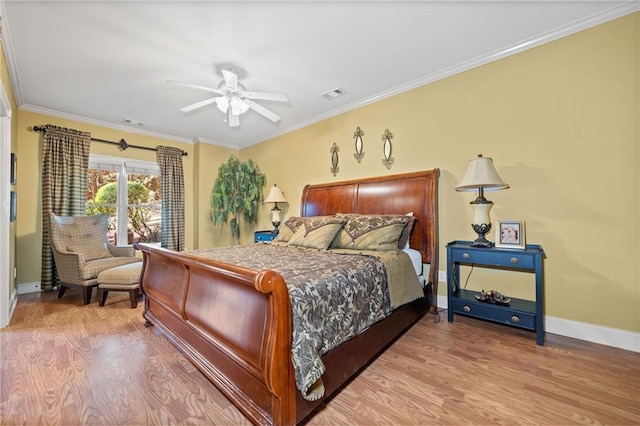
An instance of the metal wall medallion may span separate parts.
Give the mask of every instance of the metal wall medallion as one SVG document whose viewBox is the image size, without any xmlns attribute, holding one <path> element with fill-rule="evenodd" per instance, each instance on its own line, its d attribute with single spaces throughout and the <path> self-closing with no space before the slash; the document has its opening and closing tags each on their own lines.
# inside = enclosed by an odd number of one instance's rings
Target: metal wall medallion
<svg viewBox="0 0 640 426">
<path fill-rule="evenodd" d="M 354 158 L 360 163 L 365 154 L 363 150 L 363 141 L 362 137 L 364 133 L 358 126 L 354 134 L 355 144 L 355 149 Z"/>
<path fill-rule="evenodd" d="M 383 165 L 387 166 L 387 169 L 391 169 L 391 167 L 394 163 L 395 160 L 392 156 L 392 146 L 391 139 L 393 139 L 393 135 L 388 129 L 384 129 L 386 130 L 382 136 L 383 146 L 383 153 L 384 157 L 382 160 Z"/>
<path fill-rule="evenodd" d="M 336 176 L 339 170 L 338 164 L 339 158 L 338 154 L 339 150 L 339 148 L 334 141 L 332 148 L 330 149 L 331 155 L 332 153 L 331 160 L 332 166 L 330 170 L 333 175 Z"/>
</svg>

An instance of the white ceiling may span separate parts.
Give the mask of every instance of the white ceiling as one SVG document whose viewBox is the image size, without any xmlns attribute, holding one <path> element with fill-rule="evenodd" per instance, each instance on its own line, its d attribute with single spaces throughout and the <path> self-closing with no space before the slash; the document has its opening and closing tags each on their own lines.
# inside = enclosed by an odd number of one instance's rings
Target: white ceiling
<svg viewBox="0 0 640 426">
<path fill-rule="evenodd" d="M 639 10 L 639 1 L 242 1 L 59 1 L 1 0 L 2 37 L 18 108 L 185 142 L 198 141 L 233 147 L 248 146 L 381 99 Z M 179 108 L 208 98 L 207 92 L 167 84 L 168 79 L 217 88 L 223 68 L 235 71 L 247 90 L 285 92 L 290 103 L 258 101 L 282 117 L 276 124 L 251 110 L 241 116 L 239 128 L 229 128 L 215 104 L 190 113 L 182 113 Z M 348 94 L 329 101 L 322 94 L 339 86 Z M 143 123 L 142 127 L 123 123 L 123 118 Z"/>
</svg>

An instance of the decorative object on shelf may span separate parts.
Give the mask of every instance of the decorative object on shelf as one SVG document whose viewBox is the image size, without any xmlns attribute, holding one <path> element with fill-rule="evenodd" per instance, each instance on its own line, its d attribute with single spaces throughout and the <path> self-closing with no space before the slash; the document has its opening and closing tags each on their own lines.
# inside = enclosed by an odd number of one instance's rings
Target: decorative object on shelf
<svg viewBox="0 0 640 426">
<path fill-rule="evenodd" d="M 471 225 L 474 231 L 478 234 L 478 238 L 470 244 L 473 247 L 483 247 L 490 248 L 495 244 L 485 239 L 485 234 L 491 230 L 490 211 L 494 203 L 484 198 L 484 190 L 492 191 L 510 188 L 509 185 L 502 181 L 494 167 L 492 159 L 478 154 L 478 157 L 469 161 L 469 165 L 466 173 L 461 182 L 455 187 L 456 191 L 466 191 L 466 192 L 478 190 L 478 197 L 470 203 L 474 212 L 474 217 Z"/>
<path fill-rule="evenodd" d="M 17 157 L 15 153 L 11 153 L 11 157 L 10 162 L 11 162 L 10 167 L 10 184 L 12 185 L 16 185 L 17 181 Z"/>
<path fill-rule="evenodd" d="M 220 165 L 211 196 L 212 217 L 215 225 L 229 222 L 231 233 L 237 246 L 239 242 L 240 225 L 239 221 L 241 214 L 245 224 L 253 224 L 257 222 L 259 207 L 263 199 L 263 189 L 266 183 L 266 176 L 260 170 L 257 164 L 252 159 L 242 162 L 232 154 L 228 161 Z"/>
<path fill-rule="evenodd" d="M 475 295 L 476 299 L 482 302 L 494 304 L 504 306 L 509 306 L 511 299 L 506 297 L 500 293 L 494 290 L 490 290 L 486 291 L 483 289 L 480 294 Z"/>
<path fill-rule="evenodd" d="M 272 222 L 274 229 L 270 232 L 276 236 L 279 232 L 279 226 L 281 222 L 280 214 L 281 210 L 278 206 L 278 202 L 283 203 L 288 203 L 279 187 L 275 184 L 271 188 L 267 196 L 264 201 L 266 203 L 275 203 L 275 206 L 271 209 L 272 217 Z"/>
<path fill-rule="evenodd" d="M 338 167 L 339 158 L 338 154 L 339 150 L 339 148 L 334 141 L 332 148 L 330 149 L 331 155 L 332 153 L 331 160 L 332 166 L 330 170 L 334 177 L 335 176 L 336 176 L 339 171 L 339 165 Z"/>
<path fill-rule="evenodd" d="M 391 140 L 395 136 L 386 128 L 384 134 L 382 135 L 383 147 L 383 153 L 384 157 L 382 160 L 383 165 L 385 165 L 387 169 L 391 169 L 391 167 L 394 163 L 395 159 L 391 156 L 392 154 L 392 145 Z"/>
<path fill-rule="evenodd" d="M 364 132 L 359 128 L 358 126 L 353 136 L 355 140 L 355 149 L 354 158 L 360 163 L 365 154 L 363 150 L 363 141 L 362 136 L 364 136 Z"/>
<path fill-rule="evenodd" d="M 496 247 L 501 248 L 526 249 L 525 221 L 497 221 L 497 236 Z"/>
</svg>

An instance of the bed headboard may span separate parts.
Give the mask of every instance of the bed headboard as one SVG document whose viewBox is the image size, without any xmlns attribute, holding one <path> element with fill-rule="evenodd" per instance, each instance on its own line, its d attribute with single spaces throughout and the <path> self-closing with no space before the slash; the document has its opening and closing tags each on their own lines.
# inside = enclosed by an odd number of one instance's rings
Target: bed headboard
<svg viewBox="0 0 640 426">
<path fill-rule="evenodd" d="M 380 214 L 406 214 L 412 211 L 416 219 L 410 240 L 410 246 L 421 252 L 423 262 L 431 264 L 429 282 L 434 282 L 434 275 L 438 268 L 438 219 L 437 196 L 439 169 L 426 171 L 322 184 L 314 184 L 306 185 L 303 191 L 301 203 L 301 216 L 317 216 L 341 213 Z"/>
</svg>

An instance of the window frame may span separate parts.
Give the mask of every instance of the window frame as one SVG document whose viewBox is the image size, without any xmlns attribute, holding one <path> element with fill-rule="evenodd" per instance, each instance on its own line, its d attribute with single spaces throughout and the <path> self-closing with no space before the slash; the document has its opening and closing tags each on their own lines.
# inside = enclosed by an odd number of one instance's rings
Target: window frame
<svg viewBox="0 0 640 426">
<path fill-rule="evenodd" d="M 99 154 L 90 154 L 88 169 L 107 170 L 112 170 L 118 173 L 117 183 L 117 229 L 128 229 L 128 192 L 127 180 L 128 174 L 145 174 L 157 176 L 161 176 L 160 166 L 155 162 L 140 160 L 133 160 L 121 157 L 103 155 Z M 117 232 L 117 238 L 116 245 L 128 245 L 128 239 L 127 232 Z M 125 204 L 120 204 L 123 199 Z"/>
</svg>

